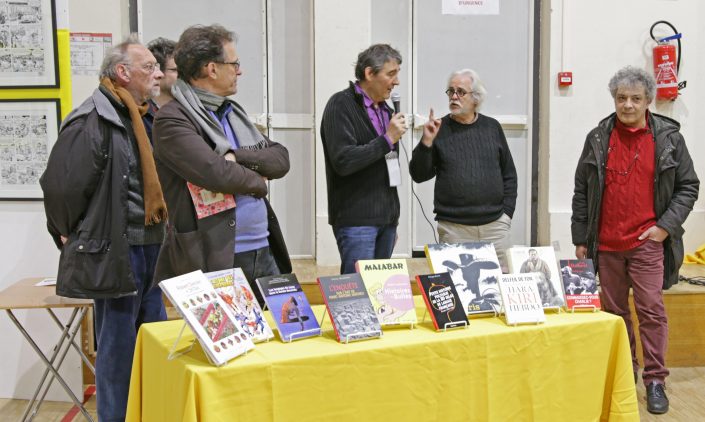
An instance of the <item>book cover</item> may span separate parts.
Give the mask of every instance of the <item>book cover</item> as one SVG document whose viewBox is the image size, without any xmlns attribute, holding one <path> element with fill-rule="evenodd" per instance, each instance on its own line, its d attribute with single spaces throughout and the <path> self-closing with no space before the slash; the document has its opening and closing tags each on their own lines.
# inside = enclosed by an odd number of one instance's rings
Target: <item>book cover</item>
<svg viewBox="0 0 705 422">
<path fill-rule="evenodd" d="M 562 285 L 562 281 L 558 271 L 558 264 L 553 247 L 514 247 L 507 250 L 511 273 L 526 273 L 535 272 L 540 274 L 540 281 L 538 285 L 539 292 L 544 308 L 565 306 L 565 300 Z"/>
<path fill-rule="evenodd" d="M 359 273 L 335 276 L 319 277 L 318 283 L 339 342 L 344 342 L 369 338 L 381 337 L 381 326 L 371 302 L 364 284 Z"/>
<path fill-rule="evenodd" d="M 509 325 L 544 322 L 545 316 L 542 303 L 537 286 L 540 278 L 539 273 L 525 273 L 521 274 L 504 274 L 499 277 L 499 285 L 504 307 L 506 323 Z"/>
<path fill-rule="evenodd" d="M 601 309 L 601 306 L 593 263 L 591 259 L 572 259 L 568 260 L 560 260 L 561 273 L 566 300 L 567 308 L 581 307 Z"/>
<path fill-rule="evenodd" d="M 360 274 L 373 306 L 381 325 L 415 324 L 417 320 L 409 276 L 405 259 L 387 259 L 385 260 L 361 260 L 356 262 L 356 269 Z"/>
<path fill-rule="evenodd" d="M 253 348 L 254 344 L 242 328 L 229 308 L 216 292 L 209 280 L 201 271 L 197 270 L 177 277 L 165 280 L 159 283 L 162 290 L 182 317 L 191 328 L 206 354 L 213 363 L 219 366 Z"/>
<path fill-rule="evenodd" d="M 258 278 L 256 283 L 277 325 L 279 336 L 282 341 L 290 341 L 302 338 L 320 335 L 320 326 L 298 281 L 295 274 L 278 275 Z"/>
<path fill-rule="evenodd" d="M 417 282 L 434 325 L 435 329 L 439 330 L 468 324 L 468 320 L 461 301 L 450 274 L 446 272 L 437 274 L 419 275 L 416 278 Z"/>
<path fill-rule="evenodd" d="M 493 244 L 489 242 L 471 242 L 455 244 L 427 244 L 425 250 L 429 265 L 433 273 L 448 272 L 453 280 L 461 300 L 464 309 L 467 314 L 489 313 L 499 313 L 501 308 L 501 298 L 497 284 L 498 278 L 502 273 L 501 268 Z"/>
<path fill-rule="evenodd" d="M 273 333 L 263 314 L 262 310 L 257 302 L 244 274 L 240 268 L 235 268 L 226 270 L 210 272 L 205 274 L 222 300 L 228 305 L 243 329 L 254 342 L 258 342 L 265 341 L 273 337 Z"/>
<path fill-rule="evenodd" d="M 187 183 L 187 187 L 189 191 L 198 219 L 202 219 L 211 215 L 219 213 L 226 210 L 236 208 L 236 203 L 233 194 L 227 194 L 212 192 L 188 182 Z"/>
</svg>

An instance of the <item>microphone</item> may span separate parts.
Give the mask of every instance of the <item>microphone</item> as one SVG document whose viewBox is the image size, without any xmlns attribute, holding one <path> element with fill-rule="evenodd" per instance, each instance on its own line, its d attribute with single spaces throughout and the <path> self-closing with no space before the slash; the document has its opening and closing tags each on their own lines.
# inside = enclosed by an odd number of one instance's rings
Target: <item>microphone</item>
<svg viewBox="0 0 705 422">
<path fill-rule="evenodd" d="M 393 92 L 391 95 L 391 99 L 393 103 L 395 115 L 396 114 L 400 112 L 400 94 L 397 92 Z"/>
</svg>

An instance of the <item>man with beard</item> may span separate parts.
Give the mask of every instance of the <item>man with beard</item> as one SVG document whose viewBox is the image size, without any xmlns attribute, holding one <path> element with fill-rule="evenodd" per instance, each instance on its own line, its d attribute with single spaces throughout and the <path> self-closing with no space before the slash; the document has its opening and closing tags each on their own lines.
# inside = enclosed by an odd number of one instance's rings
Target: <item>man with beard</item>
<svg viewBox="0 0 705 422">
<path fill-rule="evenodd" d="M 457 243 L 487 241 L 493 243 L 503 272 L 508 270 L 506 251 L 510 244 L 511 219 L 515 209 L 517 193 L 517 174 L 505 136 L 499 122 L 478 112 L 487 92 L 475 71 L 464 69 L 451 74 L 446 92 L 449 102 L 450 113 L 441 119 L 435 119 L 431 110 L 420 141 L 413 151 L 409 169 L 412 179 L 418 184 L 436 177 L 434 192 L 434 206 L 440 243 Z"/>
</svg>

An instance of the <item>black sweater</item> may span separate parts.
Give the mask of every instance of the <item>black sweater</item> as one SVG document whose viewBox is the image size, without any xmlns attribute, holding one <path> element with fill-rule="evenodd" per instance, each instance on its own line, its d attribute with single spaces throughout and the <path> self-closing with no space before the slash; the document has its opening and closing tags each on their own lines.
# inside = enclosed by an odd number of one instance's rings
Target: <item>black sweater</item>
<svg viewBox="0 0 705 422">
<path fill-rule="evenodd" d="M 390 150 L 386 138 L 377 134 L 365 110 L 362 95 L 356 93 L 352 82 L 348 88 L 335 94 L 329 100 L 322 116 L 321 131 L 326 169 L 329 223 L 336 227 L 398 224 L 400 206 L 396 187 L 390 187 L 385 157 Z"/>
<path fill-rule="evenodd" d="M 477 120 L 471 124 L 462 124 L 455 121 L 447 115 L 443 117 L 440 130 L 431 147 L 427 147 L 421 142 L 415 147 L 410 164 L 410 174 L 415 182 L 419 183 L 429 180 L 435 176 L 434 203 L 436 219 L 469 225 L 481 225 L 497 220 L 504 212 L 511 218 L 515 209 L 517 193 L 517 175 L 511 154 L 501 126 L 495 119 L 479 114 Z"/>
</svg>

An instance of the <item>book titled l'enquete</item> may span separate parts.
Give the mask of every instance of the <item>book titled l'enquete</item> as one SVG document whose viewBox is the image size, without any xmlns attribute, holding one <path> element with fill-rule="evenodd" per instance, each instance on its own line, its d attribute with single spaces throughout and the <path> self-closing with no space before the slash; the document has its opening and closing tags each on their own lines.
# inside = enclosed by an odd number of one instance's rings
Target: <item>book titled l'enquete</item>
<svg viewBox="0 0 705 422">
<path fill-rule="evenodd" d="M 362 279 L 359 273 L 355 273 L 336 276 L 318 277 L 318 283 L 339 342 L 345 342 L 370 338 L 380 337 L 382 333 L 380 324 Z"/>
</svg>

